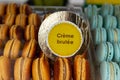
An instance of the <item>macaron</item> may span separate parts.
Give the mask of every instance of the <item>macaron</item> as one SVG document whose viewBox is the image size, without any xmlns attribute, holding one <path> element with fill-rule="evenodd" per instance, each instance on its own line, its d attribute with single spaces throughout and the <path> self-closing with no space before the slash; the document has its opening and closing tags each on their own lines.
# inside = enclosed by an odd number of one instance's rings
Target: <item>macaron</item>
<svg viewBox="0 0 120 80">
<path fill-rule="evenodd" d="M 96 28 L 101 28 L 103 25 L 103 19 L 101 15 L 93 15 L 90 19 L 90 24 L 91 30 L 95 29 Z"/>
<path fill-rule="evenodd" d="M 115 16 L 108 15 L 104 17 L 104 26 L 103 27 L 107 28 L 105 29 L 112 28 L 116 28 L 117 26 L 117 20 Z"/>
<path fill-rule="evenodd" d="M 102 6 L 100 10 L 101 15 L 104 16 L 109 15 L 113 15 L 114 8 L 112 4 L 106 4 L 102 5 Z"/>
<path fill-rule="evenodd" d="M 119 55 L 120 51 L 120 43 L 117 42 L 113 43 L 114 53 L 113 61 L 114 60 L 116 62 L 120 62 L 120 53 Z"/>
<path fill-rule="evenodd" d="M 115 5 L 114 8 L 114 15 L 116 16 L 120 14 L 120 9 L 119 11 L 120 5 Z"/>
<path fill-rule="evenodd" d="M 116 28 L 112 29 L 111 28 L 107 30 L 107 41 L 112 42 L 120 42 L 120 36 L 119 38 L 120 34 L 120 29 Z"/>
<path fill-rule="evenodd" d="M 113 58 L 113 52 L 114 52 L 112 43 L 108 42 L 102 42 L 104 43 L 100 43 L 100 44 L 96 46 L 95 55 L 95 59 L 97 64 L 99 64 L 103 61 L 111 61 Z"/>
<path fill-rule="evenodd" d="M 116 16 L 117 20 L 117 28 L 119 28 L 120 30 L 120 15 L 118 15 Z"/>
<path fill-rule="evenodd" d="M 102 42 L 106 42 L 107 38 L 107 36 L 106 29 L 104 28 L 97 28 L 92 31 L 93 41 L 95 45 L 96 45 Z"/>
</svg>

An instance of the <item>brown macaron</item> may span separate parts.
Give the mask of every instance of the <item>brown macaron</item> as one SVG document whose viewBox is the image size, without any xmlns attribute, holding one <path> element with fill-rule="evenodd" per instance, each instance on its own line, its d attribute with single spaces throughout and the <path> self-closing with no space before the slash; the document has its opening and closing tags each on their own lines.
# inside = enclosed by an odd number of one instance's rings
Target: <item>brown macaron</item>
<svg viewBox="0 0 120 80">
<path fill-rule="evenodd" d="M 31 80 L 31 68 L 32 60 L 30 58 L 26 58 L 20 57 L 21 58 L 17 58 L 15 62 L 14 69 L 14 80 Z"/>
<path fill-rule="evenodd" d="M 18 57 L 19 57 L 20 54 L 18 53 L 20 53 L 21 43 L 18 39 L 10 39 L 12 40 L 8 40 L 5 46 L 3 55 L 9 58 L 14 60 L 15 59 Z"/>
<path fill-rule="evenodd" d="M 61 57 L 57 58 L 57 59 L 54 64 L 54 80 L 71 80 L 72 79 L 71 75 L 72 77 L 71 65 L 68 59 L 66 58 L 59 58 Z"/>
<path fill-rule="evenodd" d="M 81 55 L 77 55 L 76 57 L 75 55 L 73 67 L 74 71 L 73 73 L 74 73 L 73 77 L 74 75 L 74 80 L 91 80 L 90 77 L 90 66 L 88 60 L 86 60 L 86 59 L 81 57 Z"/>
<path fill-rule="evenodd" d="M 18 25 L 24 29 L 27 24 L 27 15 L 25 14 L 18 14 L 16 17 L 15 24 Z"/>
<path fill-rule="evenodd" d="M 38 58 L 33 61 L 32 68 L 32 80 L 51 80 L 50 75 L 50 68 L 48 60 L 45 56 L 46 55 L 42 55 L 41 58 Z"/>
<path fill-rule="evenodd" d="M 23 31 L 21 30 L 23 30 L 20 26 L 16 25 L 13 25 L 10 29 L 9 33 L 10 35 L 10 39 L 17 39 L 21 40 L 23 35 Z"/>
<path fill-rule="evenodd" d="M 6 6 L 8 6 L 4 3 L 0 3 L 0 16 L 4 16 L 6 11 L 4 10 L 6 10 Z"/>
<path fill-rule="evenodd" d="M 10 3 L 7 5 L 6 14 L 15 14 L 16 16 L 17 12 L 17 4 L 15 3 Z"/>
<path fill-rule="evenodd" d="M 9 36 L 8 37 L 9 31 L 9 27 L 8 26 L 4 24 L 0 24 L 0 39 L 3 41 L 7 41 Z"/>
<path fill-rule="evenodd" d="M 12 76 L 11 72 L 12 74 L 11 70 L 12 72 L 11 68 L 12 70 L 11 65 L 11 60 L 8 58 L 4 56 L 0 56 L 0 80 L 11 80 Z"/>
<path fill-rule="evenodd" d="M 25 37 L 26 42 L 27 41 L 31 39 L 33 39 L 37 40 L 38 35 L 37 34 L 38 31 L 34 25 L 27 25 L 25 31 L 24 35 Z"/>
<path fill-rule="evenodd" d="M 40 16 L 39 15 L 35 13 L 31 13 L 28 18 L 28 24 L 33 25 L 38 28 L 38 26 L 39 28 L 41 23 Z"/>
<path fill-rule="evenodd" d="M 34 58 L 32 57 L 34 57 L 36 53 L 37 43 L 35 39 L 30 39 L 32 40 L 27 41 L 24 46 L 23 49 L 22 53 L 22 57 Z"/>
<path fill-rule="evenodd" d="M 13 14 L 9 14 L 5 15 L 5 19 L 4 17 L 3 23 L 9 26 L 9 29 L 15 22 L 15 17 L 17 17 Z"/>
<path fill-rule="evenodd" d="M 32 8 L 27 4 L 21 4 L 19 9 L 20 15 L 21 13 L 23 14 L 30 15 L 28 14 L 32 13 Z"/>
</svg>

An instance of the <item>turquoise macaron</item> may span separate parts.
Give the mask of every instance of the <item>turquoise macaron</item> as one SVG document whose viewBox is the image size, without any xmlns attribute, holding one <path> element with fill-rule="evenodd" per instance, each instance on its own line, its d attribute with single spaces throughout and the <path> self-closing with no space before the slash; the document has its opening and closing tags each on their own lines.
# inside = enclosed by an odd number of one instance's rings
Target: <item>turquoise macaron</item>
<svg viewBox="0 0 120 80">
<path fill-rule="evenodd" d="M 114 51 L 112 43 L 108 42 L 105 42 L 101 43 L 96 46 L 95 53 L 95 59 L 98 64 L 99 64 L 103 61 L 112 61 L 113 57 L 113 53 Z"/>
<path fill-rule="evenodd" d="M 92 30 L 92 33 L 93 43 L 96 45 L 102 42 L 106 42 L 107 40 L 107 33 L 105 28 L 94 28 L 96 29 Z"/>
<path fill-rule="evenodd" d="M 110 28 L 108 29 L 107 30 L 107 41 L 112 42 L 120 42 L 120 29 L 116 28 Z"/>
<path fill-rule="evenodd" d="M 114 8 L 114 15 L 116 16 L 120 14 L 120 5 L 115 5 Z"/>
<path fill-rule="evenodd" d="M 104 17 L 104 26 L 103 27 L 107 28 L 105 29 L 112 28 L 116 28 L 117 26 L 117 20 L 115 16 L 108 15 Z"/>
<path fill-rule="evenodd" d="M 99 69 L 100 73 L 100 76 L 101 80 L 120 80 L 120 75 L 119 77 L 120 73 L 120 69 L 117 63 L 115 62 L 109 62 L 103 61 L 100 65 L 100 71 Z"/>
<path fill-rule="evenodd" d="M 116 62 L 120 62 L 120 43 L 116 42 L 114 44 L 113 42 L 114 53 L 113 60 Z"/>
<path fill-rule="evenodd" d="M 117 20 L 117 28 L 119 28 L 120 30 L 120 14 L 119 14 L 116 16 Z"/>
<path fill-rule="evenodd" d="M 91 30 L 95 29 L 96 28 L 101 28 L 103 25 L 103 17 L 100 15 L 93 15 L 90 19 L 90 24 Z"/>
<path fill-rule="evenodd" d="M 100 10 L 101 15 L 104 16 L 109 15 L 113 15 L 114 9 L 113 5 L 111 4 L 106 4 L 102 5 L 102 6 Z"/>
</svg>

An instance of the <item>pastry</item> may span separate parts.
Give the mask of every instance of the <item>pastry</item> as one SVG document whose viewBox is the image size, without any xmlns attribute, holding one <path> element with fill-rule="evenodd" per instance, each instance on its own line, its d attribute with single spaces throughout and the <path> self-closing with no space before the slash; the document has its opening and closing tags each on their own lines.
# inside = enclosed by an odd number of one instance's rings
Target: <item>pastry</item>
<svg viewBox="0 0 120 80">
<path fill-rule="evenodd" d="M 120 30 L 120 15 L 118 15 L 116 16 L 117 20 L 117 28 L 119 28 Z"/>
<path fill-rule="evenodd" d="M 5 14 L 5 18 L 3 22 L 3 23 L 9 26 L 9 29 L 15 22 L 15 17 L 17 17 L 13 14 L 7 14 L 6 16 Z"/>
<path fill-rule="evenodd" d="M 117 26 L 117 20 L 115 16 L 108 15 L 104 17 L 104 26 L 106 29 L 111 28 L 116 28 Z"/>
<path fill-rule="evenodd" d="M 34 57 L 36 53 L 36 49 L 37 43 L 35 39 L 30 39 L 32 40 L 27 41 L 24 46 L 23 49 L 22 53 L 22 57 L 34 58 L 32 57 Z"/>
<path fill-rule="evenodd" d="M 38 35 L 37 37 L 37 35 L 38 31 L 34 25 L 27 25 L 25 31 L 24 35 L 25 37 L 26 42 L 27 41 L 31 39 L 33 39 L 37 40 Z"/>
<path fill-rule="evenodd" d="M 23 35 L 23 32 L 20 26 L 16 25 L 13 25 L 10 29 L 9 35 L 10 33 L 10 39 L 17 39 L 21 40 Z"/>
<path fill-rule="evenodd" d="M 12 76 L 11 71 L 12 71 L 11 68 L 12 70 L 11 65 L 11 60 L 8 58 L 4 56 L 0 56 L 0 80 L 11 80 L 12 77 L 11 74 Z"/>
<path fill-rule="evenodd" d="M 106 42 L 107 40 L 107 33 L 105 28 L 97 28 L 92 31 L 93 41 L 95 45 L 96 45 L 102 42 Z"/>
<path fill-rule="evenodd" d="M 114 9 L 113 5 L 111 4 L 106 4 L 102 5 L 102 6 L 100 10 L 100 12 L 102 16 L 113 15 Z"/>
<path fill-rule="evenodd" d="M 6 11 L 4 10 L 6 10 L 6 6 L 8 6 L 4 3 L 0 3 L 0 8 L 1 12 L 0 10 L 0 16 L 4 16 Z"/>
<path fill-rule="evenodd" d="M 0 39 L 5 42 L 7 41 L 9 36 L 8 37 L 9 32 L 8 34 L 9 30 L 9 27 L 7 25 L 3 24 L 1 24 L 0 27 Z"/>
<path fill-rule="evenodd" d="M 32 66 L 32 79 L 35 80 L 51 80 L 50 75 L 50 68 L 48 60 L 45 56 L 46 55 L 42 55 L 41 58 L 38 58 L 33 61 Z"/>
<path fill-rule="evenodd" d="M 27 16 L 24 14 L 18 14 L 16 17 L 15 24 L 18 25 L 24 29 L 27 24 Z"/>
<path fill-rule="evenodd" d="M 71 66 L 70 61 L 66 58 L 57 58 L 57 59 L 54 64 L 54 80 L 71 80 L 72 76 Z"/>
<path fill-rule="evenodd" d="M 92 17 L 91 15 L 90 22 L 90 26 L 91 30 L 95 29 L 96 28 L 101 28 L 103 25 L 103 19 L 101 15 L 93 15 Z"/>
<path fill-rule="evenodd" d="M 88 61 L 89 60 L 87 60 L 83 58 L 82 59 L 80 55 L 76 55 L 78 56 L 75 56 L 73 66 L 73 70 L 74 76 L 73 74 L 74 78 L 73 76 L 74 80 L 91 80 L 90 77 L 91 79 L 90 74 L 90 65 Z"/>
<path fill-rule="evenodd" d="M 9 58 L 14 60 L 15 59 L 20 56 L 19 52 L 20 54 L 21 42 L 19 40 L 15 39 L 12 39 L 8 41 L 7 42 L 4 49 L 3 55 Z"/>
<path fill-rule="evenodd" d="M 28 24 L 33 25 L 38 28 L 40 25 L 41 24 L 40 17 L 39 15 L 35 13 L 31 13 L 28 18 Z"/>
<path fill-rule="evenodd" d="M 98 64 L 99 64 L 103 61 L 111 61 L 113 58 L 114 51 L 112 43 L 108 42 L 102 42 L 104 43 L 100 43 L 100 44 L 96 46 L 95 55 L 95 59 L 97 63 Z"/>
<path fill-rule="evenodd" d="M 119 75 L 120 73 L 120 69 L 117 63 L 113 62 L 108 62 L 104 61 L 100 64 L 99 73 L 100 71 L 100 75 L 99 75 L 101 80 L 119 80 L 120 79 Z"/>
<path fill-rule="evenodd" d="M 28 14 L 32 13 L 32 8 L 27 4 L 22 4 L 22 6 L 21 4 L 19 9 L 20 15 L 22 13 L 23 14 L 30 15 Z"/>
<path fill-rule="evenodd" d="M 31 68 L 32 60 L 30 58 L 26 58 L 20 57 L 21 58 L 17 58 L 15 62 L 14 69 L 14 80 L 30 80 L 31 78 Z"/>
<path fill-rule="evenodd" d="M 120 36 L 119 38 L 120 34 L 120 29 L 116 28 L 111 29 L 110 27 L 108 30 L 107 28 L 107 38 L 109 39 L 106 39 L 110 42 L 120 42 Z"/>
<path fill-rule="evenodd" d="M 114 5 L 114 15 L 117 16 L 120 14 L 120 10 L 118 9 L 120 9 L 120 5 Z"/>
<path fill-rule="evenodd" d="M 10 3 L 7 5 L 6 14 L 15 14 L 16 16 L 17 12 L 17 4 L 15 3 Z"/>
</svg>

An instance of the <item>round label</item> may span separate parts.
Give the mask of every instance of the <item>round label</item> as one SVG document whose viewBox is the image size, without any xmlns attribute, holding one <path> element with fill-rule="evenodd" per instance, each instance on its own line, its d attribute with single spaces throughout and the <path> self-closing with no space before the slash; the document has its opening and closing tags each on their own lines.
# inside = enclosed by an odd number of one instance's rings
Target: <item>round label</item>
<svg viewBox="0 0 120 80">
<path fill-rule="evenodd" d="M 50 50 L 56 55 L 62 57 L 68 57 L 74 55 L 80 48 L 83 42 L 83 40 L 82 33 L 80 28 L 78 28 L 78 26 L 71 22 L 67 21 L 62 21 L 64 22 L 60 22 L 52 26 L 51 30 L 49 31 L 47 39 L 47 44 Z"/>
</svg>

